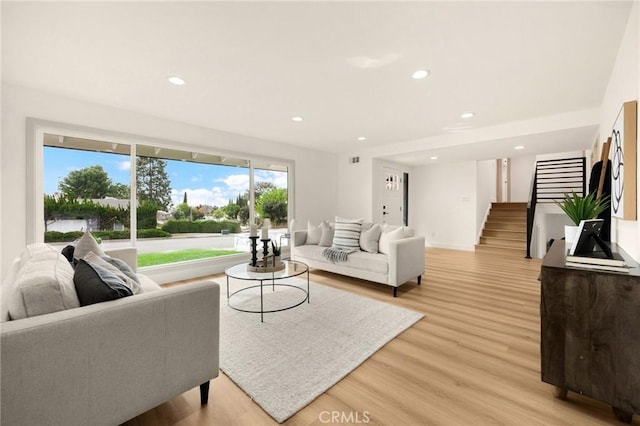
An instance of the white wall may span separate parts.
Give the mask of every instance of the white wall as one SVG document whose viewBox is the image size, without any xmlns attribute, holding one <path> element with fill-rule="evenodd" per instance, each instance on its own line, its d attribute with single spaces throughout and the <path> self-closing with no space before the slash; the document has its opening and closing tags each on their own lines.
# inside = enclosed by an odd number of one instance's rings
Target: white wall
<svg viewBox="0 0 640 426">
<path fill-rule="evenodd" d="M 410 218 L 416 229 L 417 234 L 425 236 L 427 246 L 449 248 L 470 251 L 474 250 L 476 229 L 476 193 L 477 163 L 475 161 L 426 166 L 414 169 L 410 181 Z"/>
<path fill-rule="evenodd" d="M 176 147 L 186 146 L 199 146 L 243 154 L 247 157 L 260 156 L 288 159 L 295 161 L 295 174 L 294 193 L 295 199 L 294 218 L 304 224 L 308 220 L 316 222 L 336 214 L 337 209 L 337 164 L 335 155 L 218 131 L 105 106 L 61 97 L 12 85 L 2 85 L 2 96 L 1 196 L 2 218 L 0 229 L 1 236 L 2 270 L 6 271 L 8 263 L 27 243 L 27 227 L 25 213 L 29 192 L 25 182 L 27 174 L 26 119 L 30 117 L 146 137 L 176 142 Z"/>
<path fill-rule="evenodd" d="M 373 161 L 369 151 L 364 149 L 360 152 L 344 153 L 337 155 L 338 183 L 337 196 L 333 197 L 337 199 L 337 209 L 333 214 L 348 218 L 362 218 L 367 221 L 372 221 L 372 215 Z M 357 155 L 361 161 L 359 163 L 351 164 L 348 159 Z"/>
<path fill-rule="evenodd" d="M 533 178 L 533 174 L 535 170 L 535 156 L 525 156 L 519 157 L 511 158 L 511 195 L 510 202 L 528 202 L 530 195 L 531 185 Z"/>
<path fill-rule="evenodd" d="M 496 160 L 477 161 L 476 201 L 476 242 L 478 242 L 492 202 L 496 202 L 497 198 L 496 189 L 497 167 Z"/>
<path fill-rule="evenodd" d="M 627 101 L 640 99 L 640 4 L 634 1 L 622 42 L 619 49 L 617 58 L 614 64 L 610 80 L 602 102 L 602 116 L 600 130 L 600 140 L 598 146 L 599 152 L 603 143 L 610 134 L 613 125 L 623 103 Z M 638 221 L 625 221 L 613 218 L 611 233 L 613 241 L 617 242 L 623 249 L 637 260 L 640 260 L 640 225 Z M 637 196 L 638 211 L 640 214 L 640 196 Z M 638 156 L 638 165 L 640 165 L 640 148 L 637 152 Z"/>
</svg>

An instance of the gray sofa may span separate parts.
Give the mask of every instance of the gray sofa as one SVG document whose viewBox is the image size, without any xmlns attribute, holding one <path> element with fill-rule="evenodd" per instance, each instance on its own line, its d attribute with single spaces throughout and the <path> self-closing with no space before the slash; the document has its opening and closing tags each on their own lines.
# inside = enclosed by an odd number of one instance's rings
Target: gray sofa
<svg viewBox="0 0 640 426">
<path fill-rule="evenodd" d="M 348 255 L 347 262 L 332 262 L 323 256 L 323 251 L 328 247 L 314 243 L 308 245 L 307 236 L 307 231 L 303 230 L 293 231 L 291 239 L 291 258 L 306 263 L 309 267 L 388 285 L 393 288 L 393 296 L 397 297 L 397 288 L 401 285 L 415 279 L 420 286 L 421 278 L 425 270 L 425 239 L 421 236 L 412 236 L 389 242 L 388 254 L 367 252 L 362 250 Z"/>
<path fill-rule="evenodd" d="M 208 281 L 151 291 L 154 286 L 148 278 L 142 278 L 144 292 L 116 300 L 0 323 L 1 374 L 0 391 L 2 425 L 115 425 L 120 424 L 192 388 L 200 386 L 202 404 L 207 402 L 210 379 L 218 376 L 219 350 L 219 285 Z M 125 259 L 135 269 L 135 248 L 107 253 Z M 9 296 L 3 287 L 3 299 Z"/>
</svg>

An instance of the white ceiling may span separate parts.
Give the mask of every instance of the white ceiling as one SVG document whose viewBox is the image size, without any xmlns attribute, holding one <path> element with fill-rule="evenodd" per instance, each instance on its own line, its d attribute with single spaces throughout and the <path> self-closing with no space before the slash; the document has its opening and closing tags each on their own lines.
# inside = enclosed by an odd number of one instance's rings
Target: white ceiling
<svg viewBox="0 0 640 426">
<path fill-rule="evenodd" d="M 594 1 L 544 2 L 172 2 L 38 3 L 2 1 L 2 79 L 6 82 L 206 127 L 333 152 L 355 152 L 373 147 L 384 157 L 409 164 L 424 164 L 435 151 L 472 158 L 513 156 L 513 144 L 527 145 L 519 155 L 586 148 L 593 145 L 600 106 L 630 11 L 631 2 Z M 547 116 L 555 125 L 488 139 L 491 129 L 511 123 L 544 122 Z M 430 77 L 414 81 L 410 74 L 419 68 L 431 69 Z M 180 76 L 188 83 L 180 88 L 167 83 L 168 76 Z M 478 114 L 467 121 L 459 117 L 466 110 Z M 297 114 L 305 118 L 300 124 L 289 119 Z M 558 126 L 562 114 L 572 118 Z"/>
</svg>

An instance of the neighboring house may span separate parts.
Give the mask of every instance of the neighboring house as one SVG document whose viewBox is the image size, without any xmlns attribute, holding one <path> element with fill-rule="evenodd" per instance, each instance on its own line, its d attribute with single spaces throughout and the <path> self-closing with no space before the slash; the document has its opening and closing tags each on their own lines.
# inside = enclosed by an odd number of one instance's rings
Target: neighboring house
<svg viewBox="0 0 640 426">
<path fill-rule="evenodd" d="M 66 232 L 91 230 L 90 231 L 101 229 L 98 219 L 94 218 L 88 218 L 86 219 L 60 219 L 47 222 L 46 227 L 47 231 Z M 102 199 L 91 199 L 90 201 L 96 204 L 107 207 L 127 209 L 129 206 L 130 201 L 127 199 L 118 199 L 111 197 L 106 197 Z M 122 231 L 126 229 L 123 223 L 115 222 L 111 230 L 116 231 Z M 80 198 L 78 201 L 82 201 Z"/>
</svg>

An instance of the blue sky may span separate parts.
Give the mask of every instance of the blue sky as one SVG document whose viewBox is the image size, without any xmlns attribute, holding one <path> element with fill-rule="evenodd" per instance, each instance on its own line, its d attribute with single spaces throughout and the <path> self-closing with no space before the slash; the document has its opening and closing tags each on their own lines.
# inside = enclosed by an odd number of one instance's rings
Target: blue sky
<svg viewBox="0 0 640 426">
<path fill-rule="evenodd" d="M 225 166 L 215 166 L 196 163 L 167 160 L 167 171 L 171 183 L 173 205 L 181 203 L 186 191 L 189 204 L 193 206 L 204 204 L 222 206 L 226 205 L 229 199 L 235 200 L 238 194 L 247 190 L 249 185 L 249 169 Z M 101 165 L 112 181 L 130 185 L 130 160 L 128 155 L 45 147 L 44 152 L 44 192 L 49 195 L 58 192 L 58 182 L 67 176 L 69 172 L 94 165 Z M 287 173 L 262 170 L 256 170 L 255 181 L 269 181 L 280 187 L 287 187 Z"/>
</svg>

